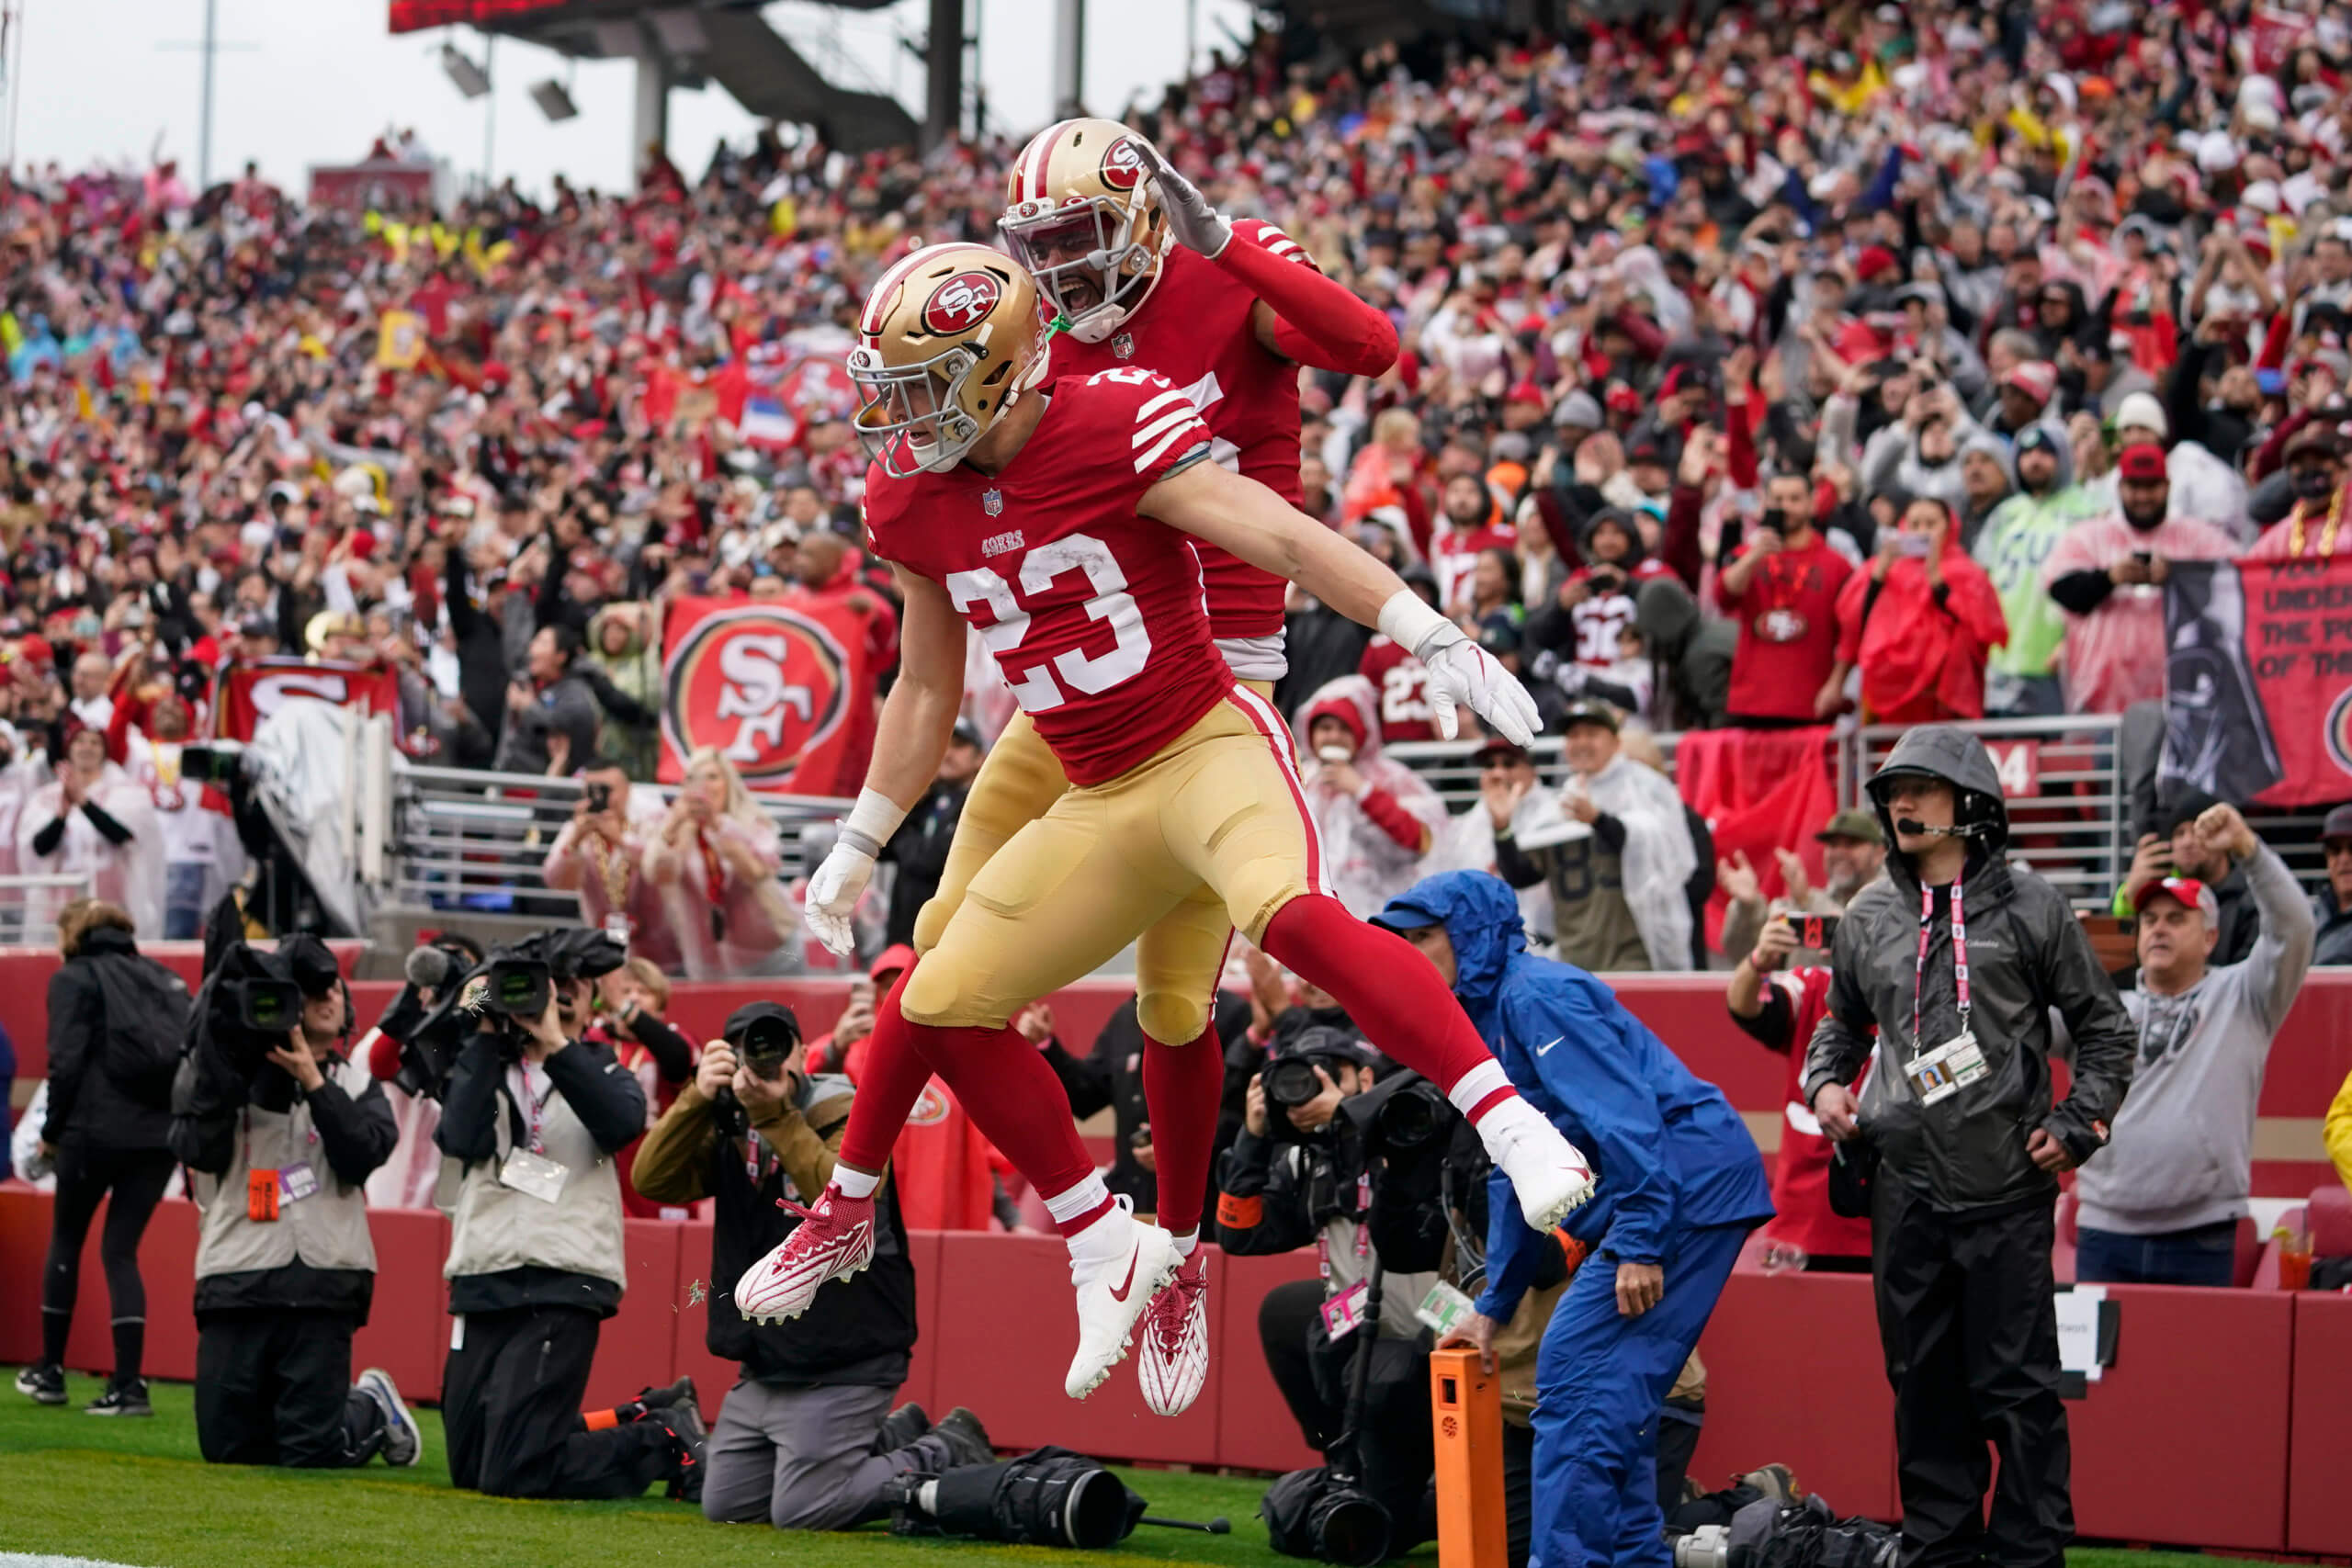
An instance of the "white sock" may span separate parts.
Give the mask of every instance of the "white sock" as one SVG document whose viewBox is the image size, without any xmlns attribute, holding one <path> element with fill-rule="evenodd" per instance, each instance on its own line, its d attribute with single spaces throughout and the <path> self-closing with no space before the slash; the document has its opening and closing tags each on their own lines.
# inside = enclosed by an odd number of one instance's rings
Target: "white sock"
<svg viewBox="0 0 2352 1568">
<path fill-rule="evenodd" d="M 1175 1249 L 1180 1258 L 1189 1258 L 1199 1244 L 1200 1238 L 1200 1229 L 1196 1228 L 1173 1236 Z"/>
<path fill-rule="evenodd" d="M 837 1165 L 832 1180 L 834 1186 L 844 1197 L 855 1200 L 871 1196 L 877 1189 L 880 1179 L 879 1173 L 861 1172 L 844 1165 Z"/>
<path fill-rule="evenodd" d="M 1480 1102 L 1499 1089 L 1507 1089 L 1512 1087 L 1500 1063 L 1490 1058 L 1464 1074 L 1446 1090 L 1449 1100 L 1466 1119 Z"/>
</svg>

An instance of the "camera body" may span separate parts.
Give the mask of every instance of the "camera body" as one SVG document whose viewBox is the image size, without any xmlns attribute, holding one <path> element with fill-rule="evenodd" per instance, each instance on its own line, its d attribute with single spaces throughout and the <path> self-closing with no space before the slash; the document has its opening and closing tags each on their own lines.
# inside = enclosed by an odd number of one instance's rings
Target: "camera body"
<svg viewBox="0 0 2352 1568">
<path fill-rule="evenodd" d="M 623 943 L 601 930 L 552 927 L 514 944 L 492 948 L 481 963 L 437 987 L 435 1005 L 412 1018 L 396 1006 L 378 1026 L 402 1045 L 401 1077 L 415 1091 L 436 1099 L 468 1039 L 477 1033 L 490 1033 L 504 1055 L 519 1055 L 524 1035 L 519 1022 L 542 1016 L 553 998 L 557 983 L 598 976 L 619 967 L 627 959 Z"/>
<path fill-rule="evenodd" d="M 786 1063 L 800 1042 L 797 1033 L 781 1018 L 763 1017 L 752 1019 L 744 1028 L 740 1055 L 743 1065 L 754 1077 L 772 1082 L 783 1077 Z"/>
</svg>

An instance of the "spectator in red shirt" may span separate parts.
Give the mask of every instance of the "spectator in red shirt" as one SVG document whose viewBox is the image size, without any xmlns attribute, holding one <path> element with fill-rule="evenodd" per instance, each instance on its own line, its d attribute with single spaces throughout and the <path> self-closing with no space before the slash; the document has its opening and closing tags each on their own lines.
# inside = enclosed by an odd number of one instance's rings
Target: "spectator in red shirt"
<svg viewBox="0 0 2352 1568">
<path fill-rule="evenodd" d="M 1864 720 L 1896 723 L 1939 722 L 1983 717 L 1986 655 L 2007 638 L 2006 617 L 1989 578 L 1961 546 L 1956 520 L 1945 502 L 1925 495 L 1910 502 L 1897 528 L 1883 529 L 1868 571 L 1849 576 L 1838 600 L 1838 665 L 1859 667 Z"/>
<path fill-rule="evenodd" d="M 1442 515 L 1430 541 L 1429 560 L 1438 584 L 1440 604 L 1458 619 L 1473 597 L 1473 581 L 1481 554 L 1490 549 L 1516 550 L 1517 530 L 1498 519 L 1498 508 L 1483 479 L 1477 473 L 1456 473 L 1446 481 L 1442 499 Z"/>
<path fill-rule="evenodd" d="M 1440 739 L 1428 694 L 1426 668 L 1408 649 L 1384 635 L 1374 635 L 1365 647 L 1357 671 L 1371 682 L 1378 697 L 1379 739 L 1383 745 Z M 1435 608 L 1437 604 L 1434 581 L 1424 569 L 1413 568 L 1403 572 L 1403 580 Z"/>
<path fill-rule="evenodd" d="M 1792 728 L 1824 722 L 1839 709 L 1849 665 L 1838 658 L 1837 609 L 1840 593 L 1853 569 L 1813 525 L 1814 485 L 1802 471 L 1776 472 L 1767 483 L 1765 508 L 1752 535 L 1717 580 L 1717 602 L 1739 625 L 1727 706 L 1730 724 L 1753 728 Z"/>
<path fill-rule="evenodd" d="M 1806 1044 L 1827 1009 L 1832 972 L 1825 965 L 1782 971 L 1800 937 L 1788 917 L 1768 920 L 1753 951 L 1742 956 L 1732 974 L 1725 999 L 1735 1023 L 1763 1044 L 1789 1058 L 1783 1120 L 1771 1180 L 1775 1216 L 1764 1231 L 1769 1241 L 1785 1251 L 1802 1255 L 1802 1268 L 1812 1271 L 1860 1273 L 1870 1270 L 1871 1228 L 1868 1219 L 1837 1215 L 1828 1202 L 1828 1179 L 1833 1146 L 1805 1100 L 1802 1083 Z"/>
</svg>

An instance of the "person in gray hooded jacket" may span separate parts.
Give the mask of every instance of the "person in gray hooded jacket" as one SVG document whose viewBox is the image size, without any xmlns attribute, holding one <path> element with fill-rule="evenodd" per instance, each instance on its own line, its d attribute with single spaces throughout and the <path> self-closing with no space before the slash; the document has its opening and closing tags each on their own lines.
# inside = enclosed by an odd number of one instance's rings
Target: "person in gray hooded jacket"
<svg viewBox="0 0 2352 1568">
<path fill-rule="evenodd" d="M 2009 830 L 1999 780 L 1982 742 L 1955 726 L 1914 728 L 1869 784 L 1872 803 L 1892 844 L 1883 876 L 1850 904 L 1833 943 L 1831 996 L 1805 1063 L 1804 1091 L 1826 1134 L 1845 1145 L 1861 1139 L 1880 1158 L 1871 1183 L 1873 1274 L 1883 1348 L 1894 1399 L 1904 1563 L 1940 1568 L 1984 1560 L 2004 1568 L 2056 1568 L 2073 1534 L 2067 1426 L 2061 1396 L 2052 1265 L 2057 1174 L 2087 1161 L 2104 1145 L 2132 1076 L 2136 1043 L 2129 1019 L 2065 899 L 2035 874 L 2002 863 Z M 2075 1043 L 2072 1092 L 2053 1105 L 2050 1066 L 2054 1008 Z M 1988 1437 L 2001 1459 L 1989 1528 L 1984 1511 Z M 1871 1052 L 1875 1030 L 1882 1054 L 1858 1104 L 1847 1087 Z"/>
</svg>

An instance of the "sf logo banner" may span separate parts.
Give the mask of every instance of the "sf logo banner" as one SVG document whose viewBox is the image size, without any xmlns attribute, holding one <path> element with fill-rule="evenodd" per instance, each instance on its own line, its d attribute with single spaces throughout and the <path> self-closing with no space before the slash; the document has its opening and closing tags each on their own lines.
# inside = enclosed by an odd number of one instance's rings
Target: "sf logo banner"
<svg viewBox="0 0 2352 1568">
<path fill-rule="evenodd" d="M 683 777 L 686 760 L 702 747 L 718 747 L 752 788 L 828 789 L 849 706 L 852 664 L 842 636 L 816 614 L 772 606 L 686 600 L 673 606 L 665 664 L 663 729 L 668 745 L 661 771 L 665 781 Z"/>
</svg>

